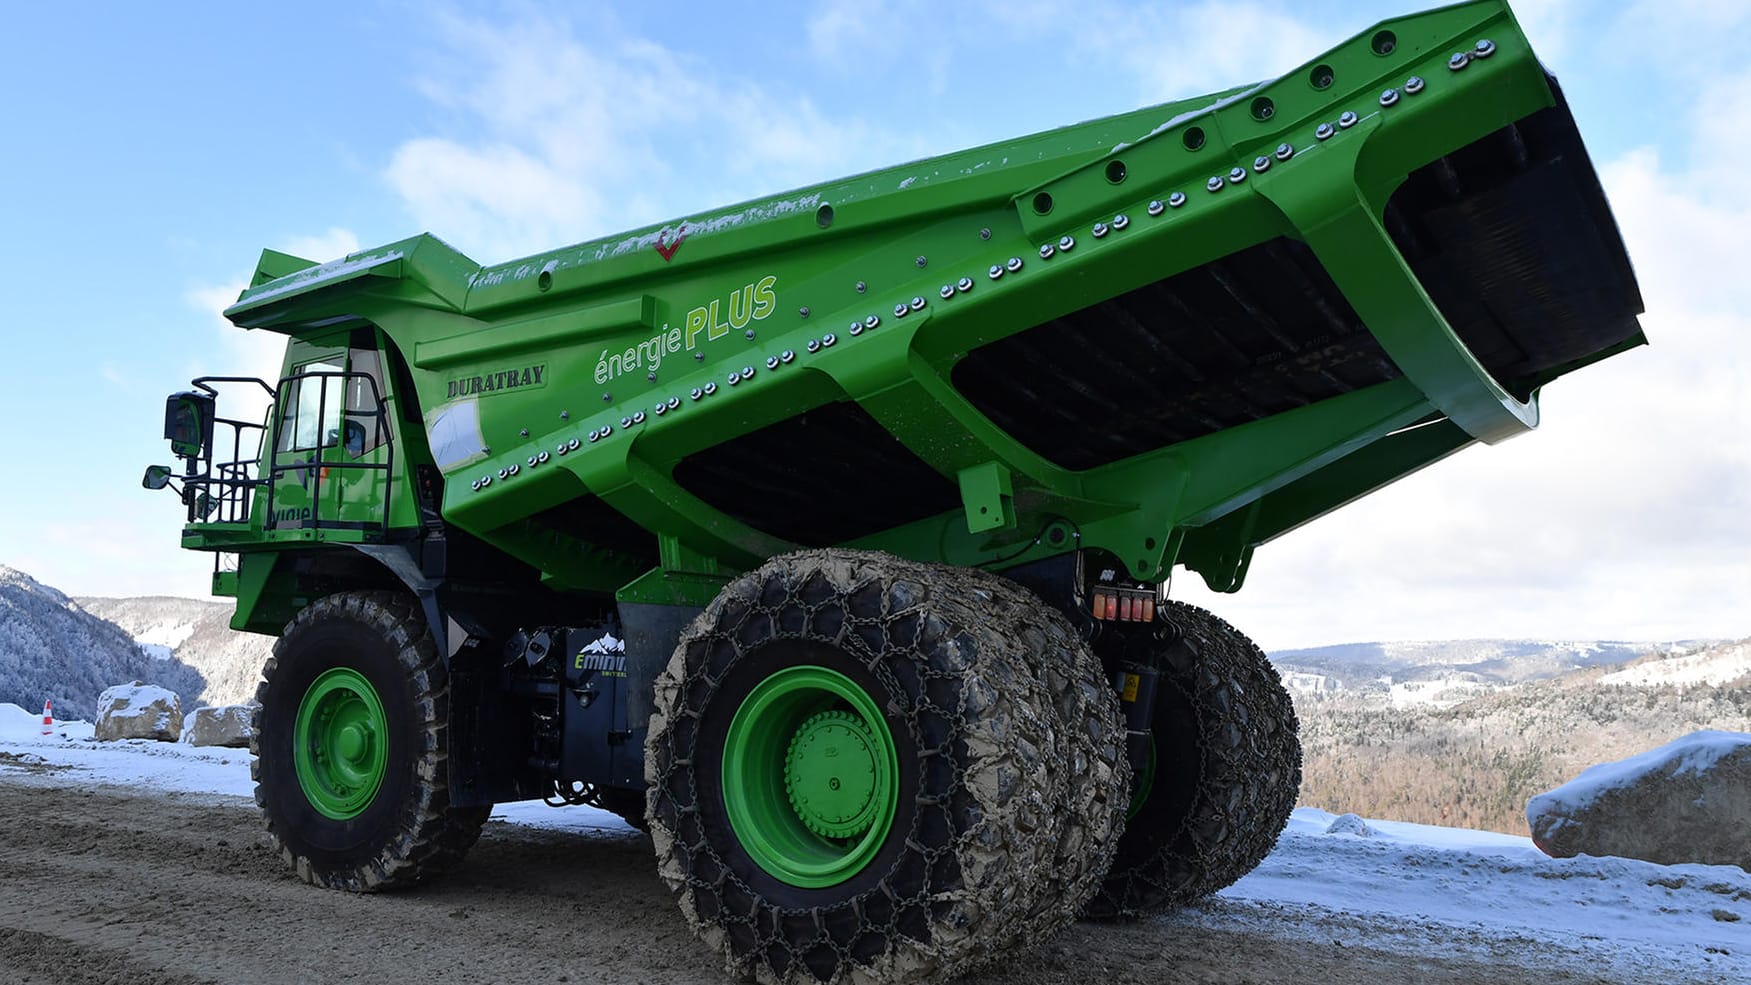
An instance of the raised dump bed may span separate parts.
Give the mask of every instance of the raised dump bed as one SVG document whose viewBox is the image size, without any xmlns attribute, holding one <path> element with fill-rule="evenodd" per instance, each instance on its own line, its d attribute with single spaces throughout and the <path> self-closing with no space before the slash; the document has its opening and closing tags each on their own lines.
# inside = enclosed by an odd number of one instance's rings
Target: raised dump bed
<svg viewBox="0 0 1751 985">
<path fill-rule="evenodd" d="M 274 836 L 306 880 L 358 891 L 407 884 L 459 861 L 492 803 L 536 797 L 602 806 L 649 827 L 685 915 L 737 970 L 771 981 L 936 980 L 1050 932 L 1074 916 L 1146 913 L 1226 886 L 1264 856 L 1293 803 L 1300 767 L 1292 709 L 1262 653 L 1220 619 L 1166 598 L 1168 572 L 1183 564 L 1220 591 L 1239 590 L 1258 545 L 1474 442 L 1494 443 L 1535 427 L 1543 384 L 1642 341 L 1636 280 L 1566 103 L 1501 2 L 1474 2 L 1385 22 L 1273 80 L 835 181 L 496 266 L 481 267 L 427 234 L 322 265 L 268 251 L 228 318 L 289 339 L 265 424 L 217 415 L 218 377 L 171 398 L 166 430 L 185 467 L 149 471 L 148 485 L 182 482 L 186 546 L 222 554 L 214 591 L 238 597 L 237 627 L 282 636 L 259 696 L 259 796 Z"/>
</svg>

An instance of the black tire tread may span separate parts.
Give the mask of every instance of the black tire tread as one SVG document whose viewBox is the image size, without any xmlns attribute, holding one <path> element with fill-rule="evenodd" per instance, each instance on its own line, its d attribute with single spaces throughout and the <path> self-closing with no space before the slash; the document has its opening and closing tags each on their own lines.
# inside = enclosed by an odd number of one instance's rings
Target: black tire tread
<svg viewBox="0 0 1751 985">
<path fill-rule="evenodd" d="M 449 687 L 446 669 L 415 599 L 394 592 L 345 592 L 322 597 L 299 611 L 286 627 L 264 667 L 255 697 L 250 747 L 256 799 L 273 846 L 305 883 L 352 892 L 374 892 L 404 888 L 454 868 L 475 843 L 490 813 L 491 807 L 449 807 L 448 762 Z M 397 817 L 396 829 L 374 857 L 355 866 L 327 869 L 296 853 L 277 830 L 260 777 L 261 715 L 281 665 L 290 657 L 300 630 L 331 618 L 361 623 L 390 644 L 411 688 L 414 710 L 422 722 L 422 742 L 408 768 L 414 772 L 412 795 Z"/>
<path fill-rule="evenodd" d="M 733 581 L 686 631 L 656 685 L 646 758 L 651 830 L 661 877 L 677 893 L 683 914 L 699 936 L 722 955 L 733 975 L 779 985 L 825 982 L 879 982 L 887 985 L 942 980 L 1034 944 L 1070 922 L 1082 902 L 1070 894 L 1093 890 L 1115 821 L 1082 818 L 1075 801 L 1104 804 L 1125 789 L 1122 765 L 1095 738 L 1061 727 L 1059 705 L 1118 715 L 1083 694 L 1085 678 L 1101 679 L 1098 663 L 1056 615 L 1020 586 L 981 572 L 921 564 L 874 552 L 831 549 L 784 555 Z M 733 871 L 700 827 L 690 772 L 694 750 L 685 740 L 714 686 L 712 656 L 732 641 L 766 598 L 778 625 L 802 625 L 790 638 L 816 638 L 875 666 L 913 659 L 926 672 L 953 680 L 959 706 L 942 712 L 959 732 L 946 748 L 958 766 L 948 796 L 918 798 L 912 821 L 914 835 L 925 829 L 928 812 L 942 811 L 942 830 L 956 832 L 946 845 L 931 847 L 912 840 L 878 887 L 853 898 L 810 908 L 765 899 Z M 836 631 L 813 636 L 816 617 L 786 618 L 787 608 L 808 585 L 820 594 L 823 579 L 848 615 Z M 875 651 L 861 634 L 880 622 L 879 634 L 914 616 L 920 625 L 914 649 Z M 1079 682 L 1073 697 L 1054 694 L 1052 676 L 1041 672 L 1054 650 L 1068 667 L 1057 676 Z M 887 710 L 924 716 L 932 705 L 896 691 Z M 924 885 L 909 890 L 896 876 L 920 852 Z M 869 599 L 879 585 L 880 618 L 858 616 L 856 599 Z M 928 932 L 904 929 L 906 913 L 926 915 Z M 884 943 L 879 950 L 854 952 L 872 933 Z M 1081 761 L 1097 779 L 1072 776 L 1072 764 Z M 1064 841 L 1087 847 L 1072 853 L 1060 849 Z"/>
<path fill-rule="evenodd" d="M 1191 640 L 1198 654 L 1197 663 L 1164 671 L 1160 687 L 1178 691 L 1193 713 L 1199 749 L 1163 753 L 1197 756 L 1200 762 L 1198 785 L 1190 810 L 1175 832 L 1133 830 L 1123 843 L 1105 882 L 1083 914 L 1091 919 L 1127 919 L 1163 912 L 1222 889 L 1254 869 L 1272 849 L 1295 804 L 1301 780 L 1301 752 L 1296 715 L 1286 690 L 1265 654 L 1249 638 L 1205 609 L 1170 600 L 1160 610 Z"/>
</svg>

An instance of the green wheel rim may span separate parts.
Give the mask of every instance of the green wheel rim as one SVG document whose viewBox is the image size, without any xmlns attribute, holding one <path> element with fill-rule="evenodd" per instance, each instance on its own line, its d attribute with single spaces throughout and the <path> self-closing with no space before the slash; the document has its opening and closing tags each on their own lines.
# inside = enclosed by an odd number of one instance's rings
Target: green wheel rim
<svg viewBox="0 0 1751 985">
<path fill-rule="evenodd" d="M 330 819 L 347 820 L 362 814 L 377 794 L 386 773 L 388 729 L 382 703 L 374 687 L 360 673 L 347 668 L 334 668 L 318 676 L 299 703 L 293 731 L 293 759 L 298 781 L 311 807 Z"/>
<path fill-rule="evenodd" d="M 776 672 L 758 684 L 735 711 L 724 742 L 722 777 L 726 815 L 739 844 L 762 870 L 785 883 L 802 888 L 821 888 L 844 882 L 870 862 L 887 839 L 898 810 L 898 760 L 891 731 L 874 699 L 849 677 L 821 666 L 796 666 Z"/>
<path fill-rule="evenodd" d="M 1133 777 L 1133 792 L 1125 815 L 1127 821 L 1133 819 L 1142 809 L 1149 799 L 1157 770 L 1157 753 L 1155 736 L 1151 733 L 1144 766 L 1141 775 Z"/>
</svg>

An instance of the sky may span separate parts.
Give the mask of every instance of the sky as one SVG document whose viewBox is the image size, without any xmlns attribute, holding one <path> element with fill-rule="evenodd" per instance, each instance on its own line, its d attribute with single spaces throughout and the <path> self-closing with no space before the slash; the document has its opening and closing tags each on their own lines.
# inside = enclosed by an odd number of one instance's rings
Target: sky
<svg viewBox="0 0 1751 985">
<path fill-rule="evenodd" d="M 161 433 L 163 398 L 197 374 L 277 372 L 280 338 L 231 328 L 218 313 L 240 290 L 263 246 L 325 261 L 427 230 L 487 264 L 848 174 L 1276 76 L 1383 18 L 1431 5 L 1396 2 L 1127 2 L 840 0 L 771 4 L 303 2 L 299 5 L 97 3 L 18 6 L 0 38 L 0 89 L 11 96 L 0 138 L 0 264 L 12 286 L 0 317 L 0 440 L 15 475 L 0 485 L 0 561 L 74 595 L 205 594 L 211 558 L 179 550 L 180 504 L 138 487 L 144 465 L 170 461 Z M 1259 549 L 1242 593 L 1215 596 L 1181 570 L 1172 594 L 1212 609 L 1271 649 L 1358 640 L 1517 637 L 1651 640 L 1751 635 L 1751 271 L 1744 257 L 1750 219 L 1751 5 L 1738 0 L 1526 0 L 1514 7 L 1545 64 L 1560 78 L 1621 225 L 1648 309 L 1642 323 L 1652 344 L 1547 386 L 1538 432 L 1463 453 Z"/>
</svg>

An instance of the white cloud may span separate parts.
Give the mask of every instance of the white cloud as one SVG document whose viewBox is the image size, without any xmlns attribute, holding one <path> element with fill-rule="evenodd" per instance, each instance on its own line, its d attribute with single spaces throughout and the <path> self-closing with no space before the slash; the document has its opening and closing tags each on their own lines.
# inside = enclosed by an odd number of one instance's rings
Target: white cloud
<svg viewBox="0 0 1751 985">
<path fill-rule="evenodd" d="M 863 63 L 872 51 L 882 51 L 882 47 L 869 44 L 874 39 L 883 35 L 878 26 L 890 21 L 894 10 L 893 5 L 877 0 L 825 0 L 809 20 L 806 30 L 811 52 L 821 62 L 849 67 Z"/>
<path fill-rule="evenodd" d="M 294 237 L 275 248 L 282 252 L 321 263 L 337 259 L 358 251 L 360 247 L 357 235 L 350 230 L 340 227 L 331 227 L 320 234 Z"/>
<path fill-rule="evenodd" d="M 240 329 L 224 318 L 222 312 L 235 302 L 248 283 L 248 275 L 241 275 L 226 283 L 197 285 L 184 293 L 185 304 L 208 317 L 206 325 L 213 345 L 203 348 L 198 362 L 185 367 L 191 378 L 200 375 L 242 376 L 260 378 L 272 385 L 279 377 L 285 351 L 285 336 L 268 331 Z M 319 234 L 290 236 L 272 246 L 277 251 L 318 262 L 341 258 L 360 249 L 357 234 L 343 227 L 331 227 Z M 221 414 L 242 420 L 261 420 L 268 404 L 267 394 L 258 387 L 231 384 L 221 390 Z"/>
<path fill-rule="evenodd" d="M 829 119 L 804 92 L 775 90 L 745 77 L 724 73 L 703 58 L 626 34 L 606 19 L 580 26 L 563 19 L 531 14 L 511 23 L 492 23 L 451 16 L 442 22 L 443 58 L 422 83 L 422 91 L 465 123 L 453 132 L 410 139 L 395 150 L 385 175 L 417 221 L 482 262 L 492 262 L 835 176 L 851 169 L 879 136 L 855 120 Z"/>
<path fill-rule="evenodd" d="M 1579 8 L 1587 6 L 1588 0 L 1515 0 L 1513 11 L 1521 27 L 1534 49 L 1547 64 L 1558 63 L 1565 60 L 1577 18 L 1586 12 Z"/>
<path fill-rule="evenodd" d="M 1740 0 L 1637 0 L 1621 7 L 1612 5 L 1607 16 L 1616 15 L 1605 35 L 1604 57 L 1625 71 L 1646 72 L 1650 67 L 1692 84 L 1692 89 L 1681 93 L 1684 100 L 1707 92 L 1711 76 L 1743 62 L 1745 48 L 1745 29 L 1751 26 L 1751 6 Z"/>
<path fill-rule="evenodd" d="M 1070 12 L 1061 28 L 1088 58 L 1104 58 L 1124 68 L 1137 81 L 1139 97 L 1150 102 L 1188 97 L 1231 85 L 1250 83 L 1275 77 L 1344 38 L 1360 26 L 1340 22 L 1310 23 L 1282 10 L 1254 2 L 1207 2 L 1191 5 L 1160 3 L 1102 5 Z"/>
</svg>

